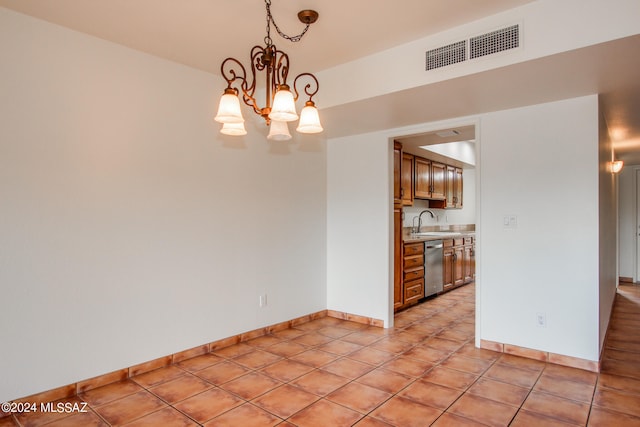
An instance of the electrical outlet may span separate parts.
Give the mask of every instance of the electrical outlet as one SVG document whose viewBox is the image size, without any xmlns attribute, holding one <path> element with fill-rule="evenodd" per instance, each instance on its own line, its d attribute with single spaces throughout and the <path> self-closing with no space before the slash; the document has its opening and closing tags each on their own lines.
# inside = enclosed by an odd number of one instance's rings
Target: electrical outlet
<svg viewBox="0 0 640 427">
<path fill-rule="evenodd" d="M 546 314 L 544 313 L 537 313 L 536 316 L 536 323 L 538 327 L 546 327 Z"/>
<path fill-rule="evenodd" d="M 264 294 L 259 296 L 259 307 L 263 307 L 267 306 L 267 294 Z"/>
</svg>

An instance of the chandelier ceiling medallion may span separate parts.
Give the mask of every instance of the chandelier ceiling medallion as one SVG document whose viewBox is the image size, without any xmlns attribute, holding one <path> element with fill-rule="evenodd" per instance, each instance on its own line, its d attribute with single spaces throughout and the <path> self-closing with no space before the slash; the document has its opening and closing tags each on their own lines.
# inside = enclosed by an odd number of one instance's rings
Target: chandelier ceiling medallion
<svg viewBox="0 0 640 427">
<path fill-rule="evenodd" d="M 289 58 L 286 53 L 276 48 L 270 36 L 270 28 L 272 23 L 281 37 L 293 42 L 299 42 L 313 22 L 318 20 L 318 12 L 311 10 L 303 10 L 298 13 L 298 18 L 306 26 L 298 36 L 288 36 L 279 29 L 271 14 L 271 0 L 265 0 L 266 10 L 266 35 L 264 39 L 265 46 L 254 46 L 251 50 L 251 67 L 249 76 L 244 66 L 236 58 L 228 57 L 221 63 L 221 72 L 228 85 L 221 98 L 215 121 L 222 123 L 221 133 L 228 135 L 246 135 L 239 99 L 240 92 L 243 102 L 253 109 L 255 113 L 263 117 L 270 129 L 268 138 L 275 140 L 290 140 L 287 122 L 298 120 L 298 115 L 295 108 L 295 101 L 299 98 L 298 85 L 304 84 L 303 91 L 308 98 L 300 114 L 300 119 L 296 130 L 301 133 L 318 133 L 323 130 L 319 120 L 318 111 L 312 98 L 318 92 L 319 86 L 317 78 L 312 73 L 300 73 L 293 81 L 293 94 L 287 82 L 289 70 Z M 260 72 L 265 72 L 265 105 L 260 107 L 256 98 L 257 76 Z"/>
</svg>

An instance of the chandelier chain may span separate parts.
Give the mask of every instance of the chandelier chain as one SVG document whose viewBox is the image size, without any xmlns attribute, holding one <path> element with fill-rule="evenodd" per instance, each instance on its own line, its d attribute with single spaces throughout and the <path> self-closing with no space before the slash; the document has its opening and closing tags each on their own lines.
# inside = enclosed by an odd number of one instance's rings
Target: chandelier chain
<svg viewBox="0 0 640 427">
<path fill-rule="evenodd" d="M 266 25 L 267 34 L 264 40 L 267 45 L 268 46 L 272 45 L 272 40 L 270 36 L 270 25 L 272 22 L 276 30 L 281 37 L 292 42 L 299 42 L 308 30 L 310 25 L 308 22 L 305 27 L 301 33 L 294 36 L 290 36 L 286 34 L 279 28 L 272 15 L 270 9 L 271 4 L 271 0 L 265 0 L 266 7 L 267 13 L 267 27 Z"/>
</svg>

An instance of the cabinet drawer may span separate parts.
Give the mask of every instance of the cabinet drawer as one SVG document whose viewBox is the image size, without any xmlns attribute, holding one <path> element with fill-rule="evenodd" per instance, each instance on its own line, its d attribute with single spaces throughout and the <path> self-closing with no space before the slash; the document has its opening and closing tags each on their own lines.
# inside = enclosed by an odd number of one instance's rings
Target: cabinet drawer
<svg viewBox="0 0 640 427">
<path fill-rule="evenodd" d="M 471 245 L 473 242 L 473 237 L 465 237 L 464 240 L 464 245 Z"/>
<path fill-rule="evenodd" d="M 463 244 L 463 239 L 461 238 L 454 238 L 454 243 L 453 241 L 454 246 L 462 246 Z"/>
<path fill-rule="evenodd" d="M 424 278 L 424 268 L 413 270 L 404 272 L 404 279 L 405 283 L 413 280 L 422 279 Z"/>
<path fill-rule="evenodd" d="M 424 243 L 421 243 L 417 244 L 406 244 L 404 247 L 404 255 L 406 256 L 422 254 L 424 253 Z"/>
<path fill-rule="evenodd" d="M 416 267 L 419 267 L 423 265 L 423 255 L 415 255 L 413 256 L 405 256 L 404 261 L 404 270 L 412 269 Z"/>
<path fill-rule="evenodd" d="M 444 240 L 443 241 L 443 246 L 446 247 L 452 247 L 454 243 L 453 239 L 446 239 Z"/>
<path fill-rule="evenodd" d="M 411 282 L 405 283 L 405 304 L 419 299 L 424 296 L 424 280 L 417 280 Z"/>
</svg>

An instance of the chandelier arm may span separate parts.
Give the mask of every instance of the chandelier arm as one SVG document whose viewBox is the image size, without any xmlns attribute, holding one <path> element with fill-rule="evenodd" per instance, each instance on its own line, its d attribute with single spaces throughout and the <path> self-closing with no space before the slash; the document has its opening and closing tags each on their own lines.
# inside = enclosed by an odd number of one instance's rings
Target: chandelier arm
<svg viewBox="0 0 640 427">
<path fill-rule="evenodd" d="M 296 101 L 299 97 L 298 84 L 298 80 L 307 77 L 310 81 L 304 87 L 303 91 L 309 97 L 308 101 L 312 101 L 313 96 L 316 95 L 319 90 L 319 83 L 317 79 L 313 74 L 309 73 L 302 73 L 297 75 L 293 83 L 294 94 L 294 98 Z"/>
<path fill-rule="evenodd" d="M 246 71 L 244 67 L 237 59 L 231 57 L 227 57 L 222 63 L 220 68 L 221 74 L 227 83 L 227 88 L 232 88 L 233 81 L 240 80 L 243 82 L 246 82 Z M 236 65 L 240 68 L 238 71 L 233 67 Z M 234 89 L 237 91 L 237 89 L 233 88 Z"/>
<path fill-rule="evenodd" d="M 277 90 L 278 86 L 287 84 L 288 75 L 289 71 L 289 56 L 285 52 L 275 49 L 275 45 L 274 47 L 275 51 L 278 58 L 277 63 L 275 67 L 274 78 L 275 90 Z"/>
</svg>

